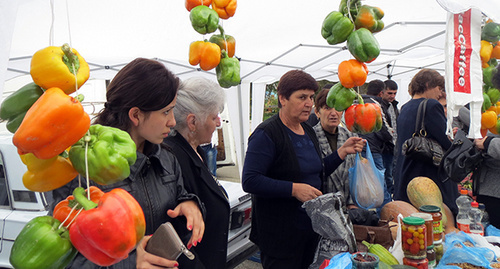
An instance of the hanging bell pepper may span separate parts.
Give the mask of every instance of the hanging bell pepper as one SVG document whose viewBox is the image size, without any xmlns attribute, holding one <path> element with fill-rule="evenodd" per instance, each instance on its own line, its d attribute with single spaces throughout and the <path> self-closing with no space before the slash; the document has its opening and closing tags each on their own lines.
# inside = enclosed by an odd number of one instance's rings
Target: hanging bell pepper
<svg viewBox="0 0 500 269">
<path fill-rule="evenodd" d="M 490 100 L 492 104 L 496 104 L 499 101 L 500 97 L 500 90 L 499 90 L 495 88 L 490 88 L 486 90 L 486 94 L 490 97 Z"/>
<path fill-rule="evenodd" d="M 368 70 L 366 64 L 354 59 L 350 59 L 352 60 L 347 60 L 340 63 L 338 69 L 338 76 L 340 81 L 343 86 L 347 88 L 351 88 L 364 85 L 367 78 Z"/>
<path fill-rule="evenodd" d="M 327 15 L 327 17 L 323 20 L 321 32 L 323 38 L 325 38 L 330 45 L 341 43 L 347 40 L 348 36 L 352 33 L 354 29 L 354 25 L 350 19 L 342 14 L 342 13 L 337 11 L 333 11 Z"/>
<path fill-rule="evenodd" d="M 353 102 L 357 95 L 355 91 L 351 88 L 345 88 L 341 83 L 337 83 L 331 87 L 327 95 L 326 103 L 330 108 L 334 108 L 337 111 L 344 111 L 353 104 Z"/>
<path fill-rule="evenodd" d="M 493 45 L 493 49 L 491 54 L 491 58 L 498 59 L 500 59 L 500 41 L 499 41 Z"/>
<path fill-rule="evenodd" d="M 216 44 L 210 42 L 200 41 L 195 41 L 190 44 L 189 55 L 189 63 L 192 65 L 199 65 L 202 70 L 208 71 L 216 67 L 220 63 L 221 57 L 221 51 L 220 47 Z"/>
<path fill-rule="evenodd" d="M 84 110 L 80 102 L 75 98 L 68 95 L 58 88 L 48 88 L 43 94 L 33 105 L 28 111 L 23 121 L 13 136 L 13 143 L 18 149 L 19 154 L 33 153 L 38 159 L 49 159 L 58 155 L 75 143 L 86 133 L 90 125 L 90 117 Z"/>
<path fill-rule="evenodd" d="M 352 132 L 361 134 L 365 134 L 379 131 L 382 127 L 382 117 L 381 110 L 379 106 L 373 103 L 368 103 L 364 104 L 362 101 L 362 98 L 358 97 L 358 100 L 361 100 L 359 104 L 350 106 L 346 111 L 344 116 L 347 129 Z"/>
<path fill-rule="evenodd" d="M 490 98 L 487 94 L 483 92 L 483 101 L 482 108 L 481 112 L 483 113 L 489 109 L 492 105 Z"/>
<path fill-rule="evenodd" d="M 361 5 L 361 1 L 359 0 L 350 0 L 348 6 L 348 0 L 341 0 L 340 4 L 339 5 L 339 12 L 349 17 L 350 16 L 354 22 L 359 10 L 359 8 Z"/>
<path fill-rule="evenodd" d="M 484 40 L 490 42 L 498 42 L 500 39 L 500 24 L 490 21 L 485 24 L 481 31 L 481 40 Z"/>
<path fill-rule="evenodd" d="M 221 87 L 226 88 L 230 88 L 231 86 L 235 86 L 239 85 L 241 80 L 240 75 L 240 64 L 238 58 L 230 58 L 224 49 L 222 52 L 222 58 L 219 64 L 216 68 L 216 73 L 218 82 Z"/>
<path fill-rule="evenodd" d="M 29 83 L 16 91 L 3 100 L 0 109 L 0 119 L 7 121 L 6 126 L 7 130 L 11 132 L 11 133 L 15 133 L 24 118 L 24 117 L 28 110 L 43 93 L 43 90 L 39 86 L 34 83 Z"/>
<path fill-rule="evenodd" d="M 12 247 L 9 259 L 12 266 L 17 269 L 25 269 L 54 268 L 63 269 L 73 260 L 77 253 L 70 240 L 69 232 L 65 227 L 61 226 L 58 220 L 50 216 L 40 216 L 29 221 L 24 227 L 16 238 Z"/>
<path fill-rule="evenodd" d="M 381 31 L 384 27 L 383 21 L 381 20 L 384 16 L 384 12 L 378 7 L 374 7 L 366 5 L 360 7 L 354 23 L 357 29 L 364 28 L 368 29 L 369 31 L 373 33 Z"/>
<path fill-rule="evenodd" d="M 76 91 L 76 89 L 81 87 L 88 79 L 90 75 L 90 70 L 88 64 L 80 54 L 76 50 L 71 48 L 68 44 L 64 44 L 62 47 L 50 46 L 36 52 L 31 59 L 31 64 L 30 73 L 34 82 L 44 89 L 55 87 L 62 89 L 66 94 L 70 94 Z"/>
<path fill-rule="evenodd" d="M 213 0 L 186 0 L 185 2 L 185 6 L 188 11 L 190 11 L 195 7 L 200 5 L 204 5 L 208 7 L 211 5 L 212 1 Z"/>
<path fill-rule="evenodd" d="M 234 16 L 237 6 L 237 0 L 213 0 L 212 3 L 212 7 L 218 14 L 221 19 L 227 19 L 233 16 Z"/>
<path fill-rule="evenodd" d="M 377 58 L 380 53 L 380 48 L 378 42 L 373 35 L 368 29 L 364 28 L 360 28 L 349 35 L 347 42 L 348 50 L 358 61 L 367 63 L 371 62 Z"/>
<path fill-rule="evenodd" d="M 136 145 L 128 133 L 117 128 L 107 126 L 103 126 L 99 124 L 92 124 L 85 135 L 70 148 L 69 157 L 75 169 L 82 175 L 86 176 L 86 168 L 88 167 L 88 178 L 102 185 L 109 185 L 121 181 L 130 175 L 130 166 L 134 164 L 136 160 Z M 85 161 L 85 155 L 87 151 L 87 158 L 88 166 Z"/>
<path fill-rule="evenodd" d="M 145 219 L 142 209 L 136 200 L 125 190 L 118 188 L 112 190 L 104 194 L 97 204 L 87 199 L 84 188 L 78 187 L 72 192 L 75 199 L 85 210 L 78 215 L 71 226 L 70 233 L 71 242 L 80 253 L 92 262 L 101 266 L 110 266 L 128 257 L 128 253 L 135 248 L 136 244 L 141 240 L 145 233 Z"/>
<path fill-rule="evenodd" d="M 494 87 L 492 80 L 493 77 L 498 71 L 496 67 L 492 65 L 490 65 L 487 67 L 482 69 L 483 79 L 483 83 L 488 87 L 486 88 L 490 88 Z"/>
<path fill-rule="evenodd" d="M 27 170 L 23 176 L 23 184 L 28 189 L 35 192 L 47 192 L 56 189 L 65 185 L 77 176 L 78 172 L 73 167 L 69 159 L 59 155 L 49 159 L 40 159 L 36 157 L 31 152 L 20 156 L 23 163 L 27 166 Z"/>
<path fill-rule="evenodd" d="M 488 63 L 489 59 L 490 60 L 492 52 L 493 52 L 493 46 L 490 42 L 483 40 L 481 40 L 480 56 L 483 68 L 489 66 Z"/>
<path fill-rule="evenodd" d="M 217 30 L 219 23 L 219 15 L 212 9 L 204 5 L 200 5 L 193 8 L 190 12 L 190 19 L 192 26 L 197 33 L 204 34 L 211 33 Z"/>
<path fill-rule="evenodd" d="M 234 37 L 225 34 L 223 29 L 220 25 L 219 28 L 221 32 L 221 34 L 212 35 L 209 40 L 211 43 L 215 43 L 219 46 L 221 50 L 225 50 L 230 58 L 234 56 L 235 52 L 235 41 Z"/>
<path fill-rule="evenodd" d="M 481 129 L 487 129 L 492 128 L 496 126 L 497 119 L 497 115 L 494 111 L 488 110 L 481 114 Z"/>
<path fill-rule="evenodd" d="M 53 213 L 53 217 L 60 221 L 68 229 L 70 229 L 74 220 L 78 214 L 78 211 L 84 208 L 75 200 L 73 195 L 69 195 L 66 199 L 59 202 L 54 208 Z M 98 203 L 101 198 L 105 193 L 95 186 L 91 186 L 87 189 L 88 195 L 87 193 L 83 194 L 87 197 L 90 196 L 90 201 L 95 202 L 93 203 Z"/>
</svg>

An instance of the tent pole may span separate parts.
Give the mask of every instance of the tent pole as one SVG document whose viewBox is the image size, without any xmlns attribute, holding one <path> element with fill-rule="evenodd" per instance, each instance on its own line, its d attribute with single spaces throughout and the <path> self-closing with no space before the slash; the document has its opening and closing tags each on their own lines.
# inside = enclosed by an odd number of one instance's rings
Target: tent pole
<svg viewBox="0 0 500 269">
<path fill-rule="evenodd" d="M 237 88 L 238 89 L 237 93 L 239 117 L 239 124 L 240 132 L 239 130 L 240 142 L 240 158 L 237 158 L 239 162 L 238 165 L 240 175 L 240 179 L 242 175 L 242 168 L 244 163 L 244 159 L 246 151 L 245 149 L 244 130 L 243 125 L 246 121 L 245 122 L 243 118 L 242 99 L 242 95 L 241 91 L 242 91 L 241 83 L 240 83 Z M 251 84 L 250 82 L 250 86 L 251 88 Z"/>
</svg>

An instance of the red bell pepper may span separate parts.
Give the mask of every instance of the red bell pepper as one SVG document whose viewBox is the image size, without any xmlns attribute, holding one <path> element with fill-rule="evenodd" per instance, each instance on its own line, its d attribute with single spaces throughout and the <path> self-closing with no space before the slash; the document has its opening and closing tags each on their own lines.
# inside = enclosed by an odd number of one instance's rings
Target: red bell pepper
<svg viewBox="0 0 500 269">
<path fill-rule="evenodd" d="M 368 103 L 364 104 L 362 103 L 357 105 L 353 105 L 348 108 L 345 113 L 345 120 L 347 129 L 352 132 L 356 133 L 365 134 L 379 131 L 382 126 L 382 116 L 380 108 L 377 104 L 372 103 Z M 361 100 L 363 99 L 359 98 Z"/>
<path fill-rule="evenodd" d="M 125 190 L 118 188 L 112 190 L 104 194 L 97 204 L 87 199 L 83 188 L 79 187 L 72 192 L 75 199 L 85 210 L 80 213 L 76 218 L 70 229 L 70 235 L 71 241 L 77 250 L 88 259 L 94 263 L 101 266 L 110 266 L 128 257 L 128 253 L 135 248 L 136 244 L 141 240 L 145 233 L 145 218 L 142 209 L 136 200 Z"/>
</svg>

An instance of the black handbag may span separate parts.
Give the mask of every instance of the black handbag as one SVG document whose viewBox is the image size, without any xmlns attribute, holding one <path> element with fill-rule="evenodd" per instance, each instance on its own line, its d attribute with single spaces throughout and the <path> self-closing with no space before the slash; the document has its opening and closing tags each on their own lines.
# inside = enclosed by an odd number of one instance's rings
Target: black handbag
<svg viewBox="0 0 500 269">
<path fill-rule="evenodd" d="M 483 156 L 481 152 L 470 139 L 468 139 L 464 131 L 459 129 L 455 135 L 454 141 L 451 146 L 444 155 L 441 163 L 439 167 L 439 173 L 441 176 L 443 182 L 450 180 L 459 183 L 470 173 L 474 171 L 481 163 L 483 159 Z"/>
<path fill-rule="evenodd" d="M 441 146 L 438 142 L 433 139 L 427 137 L 427 133 L 425 129 L 424 121 L 425 117 L 426 105 L 428 99 L 424 99 L 419 105 L 417 113 L 417 118 L 415 127 L 415 131 L 412 137 L 408 139 L 403 143 L 402 148 L 402 153 L 406 158 L 431 161 L 435 166 L 439 166 L 441 162 L 444 152 Z"/>
</svg>

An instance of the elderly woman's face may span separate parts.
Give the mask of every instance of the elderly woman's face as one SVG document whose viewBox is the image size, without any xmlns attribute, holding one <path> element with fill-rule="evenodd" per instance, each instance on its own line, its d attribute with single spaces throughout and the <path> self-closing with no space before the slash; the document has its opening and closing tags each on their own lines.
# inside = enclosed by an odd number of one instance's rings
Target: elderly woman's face
<svg viewBox="0 0 500 269">
<path fill-rule="evenodd" d="M 288 100 L 282 96 L 280 96 L 280 102 L 282 106 L 281 111 L 286 114 L 288 118 L 294 119 L 299 122 L 303 122 L 307 121 L 310 115 L 312 108 L 313 104 L 314 90 L 303 89 L 305 90 L 298 90 L 292 93 Z"/>
<path fill-rule="evenodd" d="M 342 117 L 343 111 L 338 111 L 325 105 L 321 108 L 317 110 L 316 114 L 321 122 L 321 126 L 326 130 L 332 133 L 334 132 L 339 125 Z"/>
</svg>

